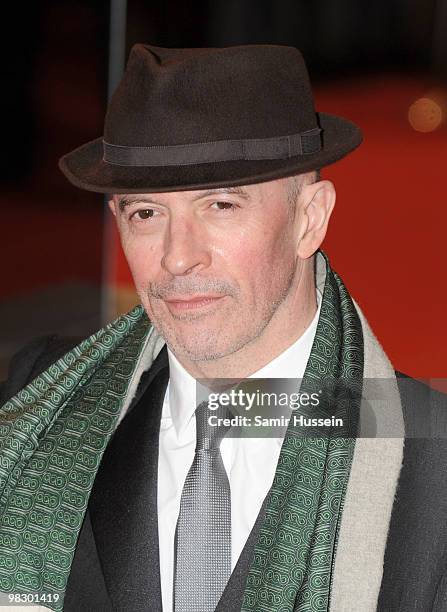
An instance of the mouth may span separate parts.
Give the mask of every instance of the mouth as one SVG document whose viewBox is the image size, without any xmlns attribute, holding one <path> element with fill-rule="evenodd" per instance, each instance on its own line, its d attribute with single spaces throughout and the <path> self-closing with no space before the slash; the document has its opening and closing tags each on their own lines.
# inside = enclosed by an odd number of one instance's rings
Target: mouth
<svg viewBox="0 0 447 612">
<path fill-rule="evenodd" d="M 180 298 L 171 298 L 168 300 L 164 300 L 172 314 L 188 311 L 194 311 L 208 308 L 224 298 L 226 296 L 195 295 L 197 296 L 183 296 Z"/>
</svg>

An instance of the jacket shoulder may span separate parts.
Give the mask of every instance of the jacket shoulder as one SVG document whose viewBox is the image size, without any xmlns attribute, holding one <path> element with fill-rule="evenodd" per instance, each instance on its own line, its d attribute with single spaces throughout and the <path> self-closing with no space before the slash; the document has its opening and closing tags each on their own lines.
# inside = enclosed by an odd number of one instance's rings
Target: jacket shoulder
<svg viewBox="0 0 447 612">
<path fill-rule="evenodd" d="M 7 379 L 0 383 L 0 406 L 1 406 L 53 363 L 74 347 L 81 342 L 82 338 L 68 337 L 60 337 L 56 335 L 47 335 L 35 338 L 28 343 L 13 356 L 10 362 Z"/>
<path fill-rule="evenodd" d="M 397 372 L 396 374 L 402 404 L 405 427 L 405 436 L 402 465 L 396 490 L 390 523 L 384 560 L 383 578 L 376 612 L 427 610 L 438 611 L 444 610 L 447 597 L 445 562 L 447 551 L 447 489 L 445 485 L 445 475 L 447 467 L 447 396 L 423 383 Z"/>
<path fill-rule="evenodd" d="M 405 438 L 412 438 L 441 439 L 447 440 L 447 395 L 439 390 L 434 389 L 429 385 L 396 371 L 396 377 L 402 404 L 403 414 L 405 425 Z"/>
</svg>

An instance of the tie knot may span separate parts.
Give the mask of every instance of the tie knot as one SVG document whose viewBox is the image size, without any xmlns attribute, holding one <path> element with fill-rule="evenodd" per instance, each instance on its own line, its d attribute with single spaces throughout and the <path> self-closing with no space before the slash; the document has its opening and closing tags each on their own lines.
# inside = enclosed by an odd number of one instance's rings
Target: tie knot
<svg viewBox="0 0 447 612">
<path fill-rule="evenodd" d="M 230 428 L 229 424 L 223 421 L 223 419 L 230 419 L 232 415 L 228 407 L 219 405 L 216 409 L 211 410 L 208 406 L 208 402 L 204 401 L 197 407 L 195 412 L 196 420 L 196 452 L 200 450 L 209 450 L 218 449 L 222 440 Z"/>
</svg>

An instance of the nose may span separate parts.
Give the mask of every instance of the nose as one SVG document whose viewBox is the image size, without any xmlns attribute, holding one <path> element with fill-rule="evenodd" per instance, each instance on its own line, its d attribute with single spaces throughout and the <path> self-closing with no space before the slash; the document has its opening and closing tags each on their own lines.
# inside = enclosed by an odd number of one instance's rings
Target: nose
<svg viewBox="0 0 447 612">
<path fill-rule="evenodd" d="M 186 215 L 176 216 L 173 214 L 170 219 L 164 243 L 164 252 L 161 263 L 162 267 L 171 274 L 176 276 L 188 274 L 194 271 L 198 271 L 209 266 L 211 260 L 211 256 L 207 246 L 203 229 L 198 222 Z"/>
</svg>

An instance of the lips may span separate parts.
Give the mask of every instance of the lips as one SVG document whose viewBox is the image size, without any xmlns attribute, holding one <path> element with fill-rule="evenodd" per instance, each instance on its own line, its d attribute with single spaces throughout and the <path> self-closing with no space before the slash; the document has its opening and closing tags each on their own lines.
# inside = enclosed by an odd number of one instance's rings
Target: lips
<svg viewBox="0 0 447 612">
<path fill-rule="evenodd" d="M 172 297 L 165 301 L 168 306 L 171 310 L 178 311 L 182 311 L 203 308 L 208 306 L 214 304 L 223 298 L 223 296 L 196 295 L 190 296 Z"/>
</svg>

